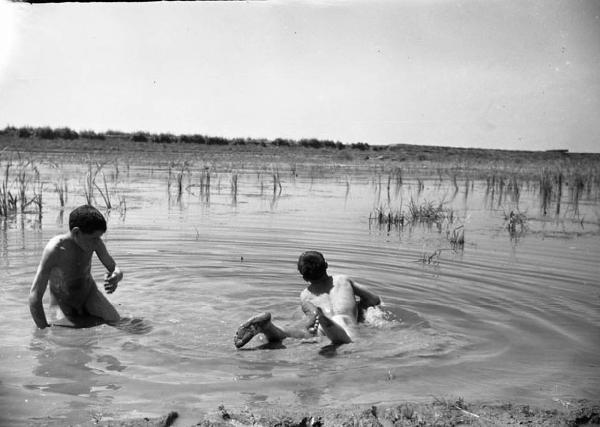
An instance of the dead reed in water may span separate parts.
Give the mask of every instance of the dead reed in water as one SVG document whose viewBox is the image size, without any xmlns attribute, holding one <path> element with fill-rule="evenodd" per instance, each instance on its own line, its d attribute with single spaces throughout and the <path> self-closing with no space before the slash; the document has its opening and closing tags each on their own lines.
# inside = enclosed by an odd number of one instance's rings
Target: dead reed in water
<svg viewBox="0 0 600 427">
<path fill-rule="evenodd" d="M 506 227 L 508 231 L 511 238 L 516 238 L 520 237 L 524 235 L 527 229 L 527 217 L 524 213 L 517 211 L 510 211 L 510 213 L 504 214 L 504 218 L 506 222 Z"/>
<path fill-rule="evenodd" d="M 183 182 L 185 176 L 190 173 L 190 168 L 191 162 L 186 160 L 182 162 L 178 161 L 171 161 L 168 165 L 167 190 L 169 194 L 169 197 L 171 197 L 171 193 L 172 181 L 174 181 L 176 185 L 176 193 L 177 201 L 179 202 L 183 194 L 184 187 Z"/>
<path fill-rule="evenodd" d="M 0 163 L 0 170 L 3 170 L 2 179 L 0 182 L 0 218 L 8 218 L 15 215 L 19 212 L 22 214 L 37 213 L 40 220 L 42 215 L 43 195 L 43 183 L 40 178 L 40 174 L 36 165 L 31 161 L 21 159 L 20 155 L 17 155 L 17 161 L 13 162 L 12 158 L 7 159 L 2 168 L 2 163 Z M 31 210 L 29 206 L 35 206 L 36 210 Z"/>
<path fill-rule="evenodd" d="M 238 189 L 238 173 L 236 172 L 232 172 L 231 175 L 230 180 L 231 188 L 230 190 L 232 198 L 232 203 L 235 205 L 237 203 Z"/>
<path fill-rule="evenodd" d="M 4 172 L 2 180 L 0 183 L 0 216 L 5 218 L 17 212 L 17 203 L 18 201 L 16 195 L 12 194 L 9 188 L 10 184 L 10 170 L 12 163 L 8 160 L 4 166 Z"/>
<path fill-rule="evenodd" d="M 96 192 L 99 194 L 106 209 L 109 210 L 113 209 L 113 202 L 115 196 L 120 198 L 119 207 L 123 207 L 124 201 L 117 193 L 115 189 L 109 188 L 109 184 L 104 171 L 105 163 L 93 162 L 91 158 L 88 158 L 88 169 L 84 179 L 83 189 L 83 193 L 86 203 L 90 205 L 96 205 Z M 58 187 L 59 197 L 61 202 L 61 206 L 64 206 L 63 193 L 66 192 L 66 183 L 64 183 L 64 188 Z M 98 176 L 102 179 L 100 183 L 98 181 Z M 113 174 L 113 178 L 116 179 L 116 174 Z"/>
<path fill-rule="evenodd" d="M 389 231 L 392 227 L 397 227 L 401 228 L 405 226 L 406 220 L 405 214 L 400 210 L 394 211 L 390 209 L 386 211 L 384 208 L 380 207 L 370 214 L 369 219 L 369 224 L 373 223 L 382 226 L 387 226 Z"/>
<path fill-rule="evenodd" d="M 465 244 L 464 228 L 463 224 L 459 226 L 454 228 L 451 232 L 447 230 L 447 238 L 450 244 L 452 249 L 456 250 L 459 249 L 463 249 Z"/>
</svg>

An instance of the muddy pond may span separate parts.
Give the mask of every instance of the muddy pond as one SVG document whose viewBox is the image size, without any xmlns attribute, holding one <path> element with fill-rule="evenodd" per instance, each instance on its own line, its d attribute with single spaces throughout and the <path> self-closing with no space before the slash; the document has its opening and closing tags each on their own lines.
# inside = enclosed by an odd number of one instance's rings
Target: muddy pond
<svg viewBox="0 0 600 427">
<path fill-rule="evenodd" d="M 0 416 L 3 425 L 60 424 L 161 415 L 175 409 L 191 425 L 197 412 L 223 405 L 240 408 L 326 406 L 432 401 L 435 397 L 483 401 L 518 401 L 541 406 L 600 396 L 600 204 L 596 187 L 573 200 L 566 186 L 558 210 L 555 199 L 544 216 L 540 188 L 535 182 L 519 181 L 517 190 L 481 178 L 439 176 L 433 170 L 407 171 L 337 165 L 264 165 L 257 161 L 219 165 L 190 159 L 144 161 L 132 158 L 100 165 L 81 158 L 54 160 L 39 156 L 30 164 L 13 160 L 7 184 L 17 194 L 19 167 L 26 172 L 28 194 L 41 193 L 42 216 L 33 202 L 0 220 L 1 321 Z M 135 320 L 121 329 L 105 325 L 84 329 L 51 328 L 36 331 L 27 306 L 28 291 L 47 239 L 66 230 L 69 210 L 86 202 L 86 194 L 108 218 L 107 247 L 126 275 L 116 292 L 108 297 L 122 315 Z M 320 350 L 328 343 L 287 340 L 278 349 L 261 349 L 259 338 L 237 351 L 232 339 L 237 326 L 253 314 L 270 311 L 276 323 L 287 324 L 300 320 L 299 294 L 305 284 L 295 268 L 300 252 L 311 249 L 323 251 L 331 273 L 345 273 L 381 296 L 384 306 L 361 327 L 361 339 L 327 354 Z M 439 213 L 435 220 L 410 216 L 420 208 Z M 105 270 L 95 257 L 91 271 L 100 283 Z"/>
</svg>

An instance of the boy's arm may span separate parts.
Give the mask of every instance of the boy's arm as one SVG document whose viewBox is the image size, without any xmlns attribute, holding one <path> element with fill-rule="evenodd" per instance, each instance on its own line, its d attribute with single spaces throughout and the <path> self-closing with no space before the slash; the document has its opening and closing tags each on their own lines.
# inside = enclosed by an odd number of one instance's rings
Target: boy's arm
<svg viewBox="0 0 600 427">
<path fill-rule="evenodd" d="M 305 290 L 301 292 L 300 298 L 301 308 L 305 315 L 309 316 L 310 317 L 315 316 L 317 313 L 317 308 L 309 299 L 306 290 Z"/>
<path fill-rule="evenodd" d="M 364 286 L 357 283 L 353 281 L 351 281 L 355 296 L 358 296 L 360 299 L 359 306 L 363 309 L 381 304 L 381 300 L 380 297 L 366 289 Z"/>
<path fill-rule="evenodd" d="M 43 329 L 50 326 L 47 321 L 44 310 L 42 301 L 47 285 L 50 276 L 52 252 L 51 248 L 47 246 L 44 251 L 30 290 L 29 299 L 28 297 L 30 311 L 34 321 L 38 327 L 38 328 Z"/>
<path fill-rule="evenodd" d="M 123 279 L 123 274 L 112 257 L 108 252 L 102 240 L 99 240 L 95 249 L 96 254 L 102 263 L 108 271 L 108 273 L 105 278 L 104 286 L 107 293 L 112 293 L 116 290 L 118 282 Z"/>
</svg>

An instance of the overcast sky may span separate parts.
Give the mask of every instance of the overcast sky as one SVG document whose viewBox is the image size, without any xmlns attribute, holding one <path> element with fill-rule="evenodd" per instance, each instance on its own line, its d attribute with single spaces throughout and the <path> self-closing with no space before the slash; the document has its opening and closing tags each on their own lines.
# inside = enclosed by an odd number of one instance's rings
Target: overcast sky
<svg viewBox="0 0 600 427">
<path fill-rule="evenodd" d="M 229 137 L 330 139 L 347 143 L 392 144 L 398 143 L 537 150 L 568 148 L 572 151 L 600 152 L 600 0 L 514 0 L 284 1 L 31 4 L 0 3 L 0 126 L 66 126 L 76 129 L 193 133 Z"/>
</svg>

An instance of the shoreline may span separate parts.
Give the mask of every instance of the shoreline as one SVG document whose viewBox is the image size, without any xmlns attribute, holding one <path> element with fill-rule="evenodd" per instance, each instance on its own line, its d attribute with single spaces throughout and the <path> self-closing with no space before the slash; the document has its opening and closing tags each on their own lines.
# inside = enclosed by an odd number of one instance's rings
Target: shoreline
<svg viewBox="0 0 600 427">
<path fill-rule="evenodd" d="M 418 403 L 404 402 L 393 405 L 356 406 L 347 408 L 317 408 L 295 409 L 276 407 L 256 409 L 229 409 L 226 405 L 222 405 L 209 412 L 183 418 L 175 411 L 160 417 L 102 421 L 90 421 L 89 426 L 117 427 L 139 427 L 200 426 L 204 427 L 247 426 L 298 426 L 349 426 L 371 427 L 416 426 L 443 426 L 468 425 L 479 426 L 502 425 L 577 426 L 600 425 L 600 403 L 583 400 L 572 402 L 553 400 L 553 405 L 546 408 L 508 402 L 499 404 L 479 403 L 467 403 L 460 399 L 455 401 L 437 399 L 431 403 Z"/>
</svg>

